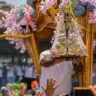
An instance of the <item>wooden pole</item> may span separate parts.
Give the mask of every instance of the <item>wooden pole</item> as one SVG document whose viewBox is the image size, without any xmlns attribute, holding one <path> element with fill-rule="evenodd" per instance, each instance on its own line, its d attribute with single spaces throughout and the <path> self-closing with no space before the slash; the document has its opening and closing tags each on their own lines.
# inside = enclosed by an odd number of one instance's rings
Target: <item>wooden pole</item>
<svg viewBox="0 0 96 96">
<path fill-rule="evenodd" d="M 40 78 L 41 73 L 41 69 L 39 59 L 39 48 L 37 44 L 38 42 L 37 41 L 34 33 L 33 33 L 30 35 L 32 36 L 26 39 L 25 40 L 25 45 L 28 52 L 32 59 L 33 59 L 35 67 L 36 67 L 37 72 Z"/>
<path fill-rule="evenodd" d="M 2 34 L 1 33 L 0 38 L 8 38 L 6 37 L 14 38 L 18 38 L 22 39 L 27 38 L 31 36 L 31 34 L 23 34 L 25 35 L 21 34 Z"/>
</svg>

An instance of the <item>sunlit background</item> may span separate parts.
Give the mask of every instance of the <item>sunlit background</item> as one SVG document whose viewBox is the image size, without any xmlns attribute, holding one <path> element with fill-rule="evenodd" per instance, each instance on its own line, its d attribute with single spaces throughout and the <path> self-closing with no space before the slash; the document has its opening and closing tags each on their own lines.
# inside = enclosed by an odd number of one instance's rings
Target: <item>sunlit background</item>
<svg viewBox="0 0 96 96">
<path fill-rule="evenodd" d="M 18 5 L 27 3 L 26 2 L 26 0 L 0 0 L 0 1 L 4 1 L 8 3 L 9 4 Z"/>
</svg>

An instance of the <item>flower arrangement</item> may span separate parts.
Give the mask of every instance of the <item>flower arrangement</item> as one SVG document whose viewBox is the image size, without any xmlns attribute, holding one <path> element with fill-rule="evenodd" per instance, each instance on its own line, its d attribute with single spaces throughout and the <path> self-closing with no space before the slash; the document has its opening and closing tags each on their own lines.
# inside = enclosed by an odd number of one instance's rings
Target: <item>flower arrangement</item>
<svg viewBox="0 0 96 96">
<path fill-rule="evenodd" d="M 47 10 L 51 8 L 53 6 L 54 6 L 57 1 L 58 0 L 47 0 L 43 1 L 43 0 L 41 2 L 40 9 L 44 15 L 45 13 L 46 15 Z"/>
<path fill-rule="evenodd" d="M 76 17 L 84 15 L 86 13 L 86 9 L 90 11 L 91 12 L 96 11 L 94 10 L 96 5 L 96 1 L 94 0 L 71 0 L 73 1 L 69 0 L 60 0 L 59 8 L 61 9 L 67 6 L 70 7 L 69 1 L 70 3 L 71 1 L 71 6 L 74 14 Z M 56 4 L 57 0 L 44 0 L 46 1 L 41 1 L 40 6 L 40 8 L 43 14 L 46 14 L 47 10 L 54 6 Z"/>
<path fill-rule="evenodd" d="M 85 14 L 87 8 L 90 12 L 89 24 L 90 23 L 95 23 L 96 21 L 96 17 L 95 15 L 96 11 L 95 7 L 96 1 L 94 0 L 59 0 L 59 2 L 58 4 L 58 0 L 42 0 L 38 5 L 43 14 L 43 15 L 47 13 L 48 9 L 49 10 L 52 6 L 54 11 L 54 5 L 57 3 L 59 11 L 59 12 L 55 18 L 55 21 L 56 27 L 54 31 L 54 40 L 53 45 L 51 50 L 52 54 L 56 54 L 54 55 L 59 56 L 60 54 L 65 55 L 66 53 L 74 55 L 86 56 L 87 54 L 85 50 L 86 48 L 84 43 L 83 42 L 81 34 L 81 29 L 77 22 L 75 20 L 74 21 L 72 15 L 73 15 L 75 16 L 73 17 L 80 16 L 81 16 Z M 33 22 L 32 18 L 32 14 L 33 16 L 35 11 L 36 15 L 38 14 L 37 6 L 36 5 L 33 9 L 31 6 L 27 5 L 23 5 L 19 6 L 15 6 L 10 12 L 5 12 L 0 10 L 0 12 L 4 14 L 5 17 L 2 18 L 2 21 L 0 21 L 0 27 L 3 27 L 8 29 L 3 33 L 8 34 L 25 34 L 29 33 L 27 29 L 27 28 L 29 25 L 32 30 L 33 31 L 37 31 L 37 26 L 35 20 Z M 20 52 L 20 53 L 24 53 L 26 49 L 24 45 L 24 41 L 23 39 L 7 38 L 5 39 L 9 40 L 9 43 L 15 45 L 15 48 L 21 51 Z M 67 27 L 69 27 L 69 29 L 67 33 L 66 31 L 66 25 L 64 21 L 65 21 L 65 10 L 62 9 L 67 9 L 67 6 L 69 10 L 70 9 L 72 10 L 68 13 L 73 14 L 71 15 L 70 14 L 71 21 L 72 22 L 68 24 Z M 35 0 L 28 2 L 28 0 L 26 1 L 33 6 L 35 1 Z M 68 9 L 67 11 L 69 11 Z"/>
<path fill-rule="evenodd" d="M 2 21 L 0 21 L 0 27 L 3 27 L 8 29 L 3 33 L 8 34 L 26 34 L 29 32 L 25 30 L 28 28 L 26 28 L 28 24 L 31 28 L 33 30 L 31 31 L 35 31 L 37 30 L 35 22 L 31 20 L 31 16 L 34 11 L 29 5 L 22 5 L 20 6 L 16 6 L 12 9 L 11 10 L 10 12 L 5 12 L 0 10 L 0 11 L 5 17 L 2 18 Z M 9 40 L 9 43 L 15 45 L 15 48 L 21 51 L 20 52 L 20 53 L 24 53 L 26 49 L 23 43 L 24 42 L 23 39 L 8 38 L 5 39 Z"/>
<path fill-rule="evenodd" d="M 57 2 L 57 0 L 46 0 L 44 1 L 42 0 L 40 6 L 40 8 L 43 14 L 46 14 L 47 10 L 54 6 Z M 59 8 L 62 8 L 68 5 L 68 0 L 61 0 L 60 3 Z"/>
<path fill-rule="evenodd" d="M 89 19 L 89 23 L 96 23 L 96 9 L 94 9 L 94 11 L 90 13 Z"/>
<path fill-rule="evenodd" d="M 54 58 L 54 56 L 56 57 L 60 57 L 61 55 L 63 56 L 68 54 L 70 55 L 74 55 L 79 56 L 77 55 L 82 56 L 87 56 L 86 47 L 82 39 L 82 37 L 80 33 L 81 32 L 81 28 L 80 27 L 76 21 L 73 21 L 71 16 L 68 18 L 71 18 L 71 22 L 67 24 L 67 27 L 69 27 L 69 30 L 66 31 L 66 25 L 64 21 L 65 21 L 65 14 L 61 13 L 58 13 L 55 19 L 55 22 L 57 26 L 56 27 L 54 33 L 55 40 L 54 41 L 51 49 L 51 53 Z"/>
</svg>

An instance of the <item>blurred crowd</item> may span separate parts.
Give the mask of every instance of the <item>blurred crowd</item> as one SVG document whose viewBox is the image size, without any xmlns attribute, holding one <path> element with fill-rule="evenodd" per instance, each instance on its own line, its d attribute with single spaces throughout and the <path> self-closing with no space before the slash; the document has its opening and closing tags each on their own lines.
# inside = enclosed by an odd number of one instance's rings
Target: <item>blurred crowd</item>
<svg viewBox="0 0 96 96">
<path fill-rule="evenodd" d="M 38 78 L 35 67 L 33 63 L 27 63 L 29 64 L 25 63 L 21 64 L 16 65 L 18 64 L 14 64 L 11 62 L 7 63 L 9 64 L 1 63 L 0 64 L 0 89 L 3 85 L 4 86 L 9 83 L 20 82 L 32 83 L 31 82 L 31 81 L 36 80 Z"/>
<path fill-rule="evenodd" d="M 46 87 L 42 86 L 44 85 L 41 86 L 43 91 L 39 92 L 41 91 L 36 90 L 36 85 L 34 88 L 32 85 L 32 92 L 33 90 L 32 94 L 28 95 L 29 94 L 26 95 L 26 92 L 27 88 L 25 84 L 23 82 L 20 87 L 20 91 L 18 95 L 15 95 L 17 94 L 13 92 L 12 89 L 12 88 L 10 84 L 6 86 L 8 87 L 7 88 L 3 88 L 1 89 L 2 95 L 2 96 L 54 96 L 54 94 L 56 90 L 60 85 L 58 84 L 56 84 L 56 80 L 52 78 L 48 78 L 50 79 L 47 79 L 46 83 Z M 86 95 L 89 96 L 96 96 L 96 85 L 94 86 L 89 86 L 89 91 L 93 94 L 90 95 Z M 70 95 L 65 95 L 65 93 L 62 93 L 57 96 L 72 96 Z M 79 95 L 77 96 L 81 96 L 83 95 Z M 33 93 L 34 91 L 34 95 Z"/>
</svg>

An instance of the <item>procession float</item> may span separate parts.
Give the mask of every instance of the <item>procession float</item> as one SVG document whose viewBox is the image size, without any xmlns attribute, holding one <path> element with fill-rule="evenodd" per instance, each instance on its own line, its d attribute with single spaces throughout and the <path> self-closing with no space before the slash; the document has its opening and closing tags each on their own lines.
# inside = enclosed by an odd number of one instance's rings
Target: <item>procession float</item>
<svg viewBox="0 0 96 96">
<path fill-rule="evenodd" d="M 16 49 L 21 53 L 23 53 L 27 50 L 30 56 L 32 57 L 38 73 L 40 77 L 41 71 L 39 57 L 41 50 L 40 51 L 39 41 L 41 40 L 52 36 L 52 41 L 51 53 L 53 58 L 59 57 L 61 56 L 65 58 L 78 57 L 82 60 L 83 64 L 83 67 L 82 72 L 78 73 L 77 76 L 79 78 L 81 87 L 87 87 L 92 83 L 92 79 L 93 59 L 93 47 L 92 49 L 93 44 L 93 40 L 94 32 L 96 31 L 95 27 L 96 19 L 96 1 L 94 0 L 27 0 L 27 4 L 25 5 L 16 6 L 12 8 L 10 12 L 6 12 L 1 10 L 0 11 L 4 15 L 0 21 L 0 25 L 1 29 L 2 27 L 6 28 L 6 30 L 3 35 L 1 33 L 0 38 L 4 38 L 8 40 L 10 44 L 13 44 Z"/>
</svg>

